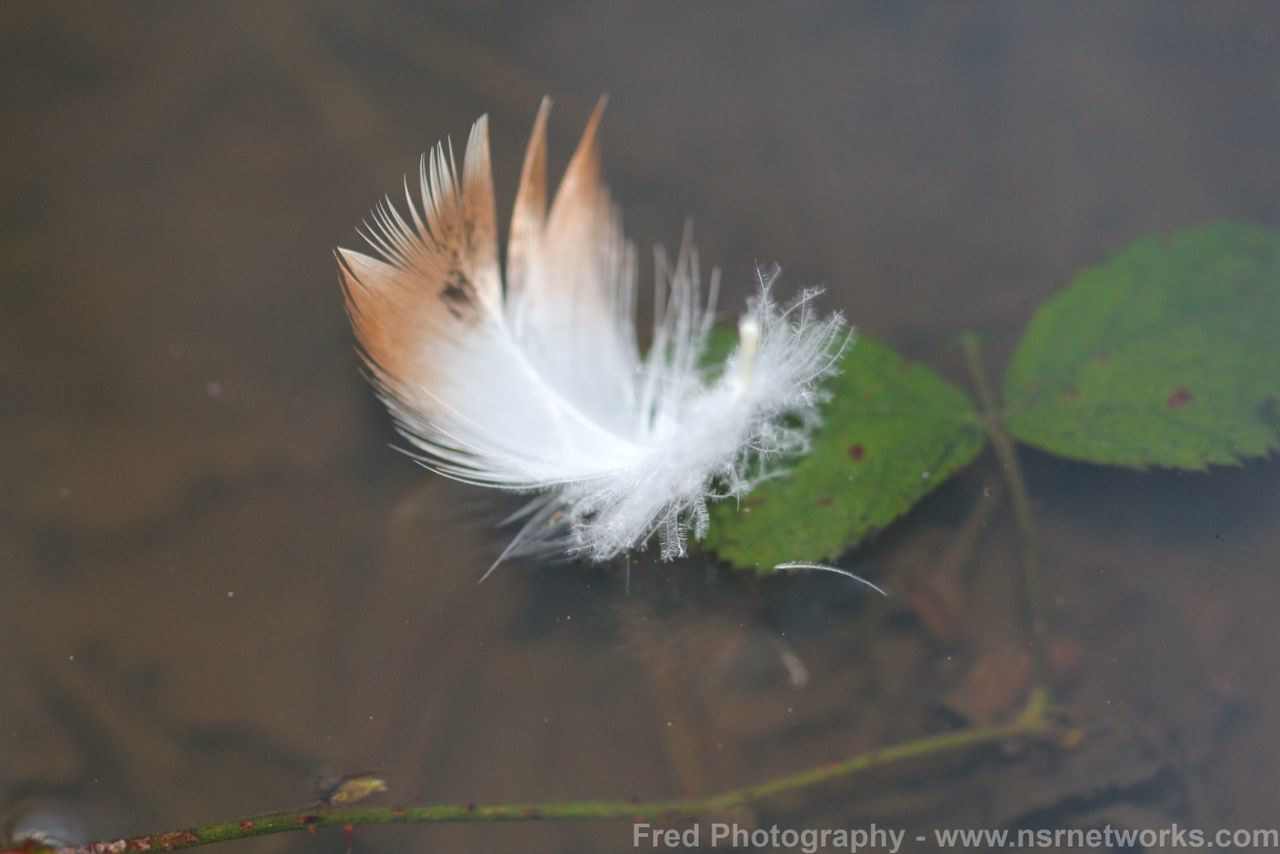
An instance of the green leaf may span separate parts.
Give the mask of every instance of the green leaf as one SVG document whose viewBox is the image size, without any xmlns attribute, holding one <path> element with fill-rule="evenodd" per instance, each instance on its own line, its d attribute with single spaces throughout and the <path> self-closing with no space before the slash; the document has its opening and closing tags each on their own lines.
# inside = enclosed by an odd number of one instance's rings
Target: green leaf
<svg viewBox="0 0 1280 854">
<path fill-rule="evenodd" d="M 703 545 L 736 567 L 771 571 L 779 562 L 831 560 L 873 532 L 886 526 L 942 482 L 973 460 L 984 444 L 983 429 L 967 395 L 923 366 L 908 363 L 887 346 L 860 334 L 844 357 L 839 374 L 827 384 L 833 398 L 823 407 L 823 424 L 813 433 L 811 451 L 797 460 L 786 474 L 760 484 L 738 504 L 726 501 L 713 506 L 710 531 Z"/>
<path fill-rule="evenodd" d="M 1265 454 L 1280 445 L 1280 235 L 1246 225 L 1218 224 L 1133 243 L 1098 266 L 1080 273 L 1067 289 L 1050 300 L 1033 318 L 1006 374 L 1004 389 L 1008 430 L 1018 440 L 1068 458 L 1138 468 L 1157 466 L 1198 470 Z"/>
</svg>

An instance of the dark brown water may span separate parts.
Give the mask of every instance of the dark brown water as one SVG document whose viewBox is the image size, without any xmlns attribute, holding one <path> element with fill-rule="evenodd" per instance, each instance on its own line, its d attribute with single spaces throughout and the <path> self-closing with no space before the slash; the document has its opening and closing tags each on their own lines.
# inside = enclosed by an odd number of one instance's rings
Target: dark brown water
<svg viewBox="0 0 1280 854">
<path fill-rule="evenodd" d="M 963 383 L 953 335 L 981 331 L 993 370 L 1002 368 L 1031 312 L 1077 270 L 1136 237 L 1227 217 L 1280 225 L 1280 9 L 1275 4 L 462 4 L 421 11 L 394 4 L 4 4 L 0 14 L 0 534 L 0 790 L 8 803 L 41 798 L 100 837 L 301 804 L 318 769 L 380 771 L 400 802 L 665 797 L 717 791 L 1016 708 L 1020 645 L 1016 538 L 995 466 L 986 457 L 862 551 L 852 566 L 905 594 L 879 602 L 835 576 L 755 582 L 691 559 L 668 567 L 637 560 L 628 594 L 621 569 L 514 564 L 475 584 L 510 534 L 491 527 L 511 503 L 428 475 L 392 450 L 388 418 L 359 376 L 331 256 L 382 193 L 394 190 L 426 146 L 490 113 L 500 194 L 509 200 L 530 120 L 541 94 L 553 95 L 553 162 L 562 165 L 597 94 L 612 95 L 604 133 L 608 173 L 639 245 L 677 242 L 686 214 L 695 216 L 704 259 L 723 265 L 730 307 L 748 293 L 755 261 L 781 261 L 787 285 L 820 284 L 858 326 Z M 1280 762 L 1278 467 L 1274 459 L 1200 475 L 1118 473 L 1025 453 L 1044 542 L 1060 700 L 1090 736 L 1067 754 L 992 755 L 910 766 L 760 806 L 762 825 L 936 827 L 1005 825 L 1275 827 Z M 362 851 L 628 850 L 631 826 L 542 824 L 359 831 Z M 241 842 L 236 850 L 343 850 L 341 835 Z"/>
</svg>

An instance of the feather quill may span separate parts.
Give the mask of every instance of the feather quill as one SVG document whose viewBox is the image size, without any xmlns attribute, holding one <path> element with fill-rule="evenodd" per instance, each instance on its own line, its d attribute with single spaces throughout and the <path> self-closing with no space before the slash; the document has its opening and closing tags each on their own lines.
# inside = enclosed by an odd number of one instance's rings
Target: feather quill
<svg viewBox="0 0 1280 854">
<path fill-rule="evenodd" d="M 504 554 L 566 552 L 602 561 L 658 538 L 663 560 L 685 555 L 688 540 L 707 533 L 709 499 L 738 499 L 768 473 L 770 458 L 804 451 L 820 400 L 819 381 L 831 373 L 850 337 L 839 314 L 817 316 L 811 290 L 780 307 L 770 293 L 776 271 L 761 274 L 759 290 L 739 320 L 739 342 L 717 378 L 708 378 L 701 368 L 715 311 L 717 277 L 703 296 L 696 253 L 687 239 L 675 263 L 659 262 L 652 342 L 642 353 L 635 329 L 636 252 L 622 233 L 620 214 L 602 182 L 597 139 L 604 100 L 594 111 L 547 211 L 546 128 L 550 102 L 544 98 L 535 118 L 511 218 L 504 283 L 500 265 L 486 117 L 471 129 L 460 171 L 448 144 L 436 145 L 420 162 L 417 200 L 406 181 L 404 214 L 388 198 L 376 207 L 362 232 L 375 254 L 337 250 L 347 309 L 365 361 L 384 402 L 422 463 L 443 475 L 473 484 L 538 494 L 519 514 L 526 524 Z"/>
</svg>

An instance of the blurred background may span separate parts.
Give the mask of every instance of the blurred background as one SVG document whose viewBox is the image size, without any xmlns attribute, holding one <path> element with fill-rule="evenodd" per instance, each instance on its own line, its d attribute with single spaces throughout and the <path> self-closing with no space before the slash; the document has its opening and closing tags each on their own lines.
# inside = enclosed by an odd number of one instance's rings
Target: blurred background
<svg viewBox="0 0 1280 854">
<path fill-rule="evenodd" d="M 500 209 L 509 206 L 531 118 L 543 93 L 552 95 L 552 171 L 561 170 L 597 96 L 611 95 L 603 133 L 607 173 L 638 246 L 674 245 L 692 215 L 704 262 L 723 267 L 728 312 L 751 291 L 756 261 L 783 264 L 783 287 L 816 285 L 862 329 L 966 385 L 955 335 L 981 332 L 992 372 L 1001 372 L 1029 316 L 1078 270 L 1137 237 L 1227 218 L 1280 225 L 1280 8 L 1271 3 L 278 3 L 5 3 L 0 10 L 0 797 L 11 820 L 57 825 L 63 835 L 98 838 L 305 804 L 317 771 L 378 771 L 398 802 L 671 797 L 734 787 L 898 740 L 1010 714 L 1027 687 L 1015 533 L 993 461 L 985 457 L 844 563 L 896 592 L 887 602 L 836 576 L 747 579 L 699 557 L 664 566 L 643 555 L 624 568 L 513 563 L 475 584 L 513 532 L 492 528 L 514 502 L 430 475 L 396 452 L 390 421 L 359 374 L 331 255 L 431 144 L 490 114 Z M 1274 826 L 1280 759 L 1276 552 L 1280 549 L 1280 472 L 1274 459 L 1200 475 L 1112 472 L 1024 451 L 1046 555 L 1057 695 L 1088 735 L 1073 751 L 982 752 L 895 769 L 762 805 L 739 821 L 826 826 Z M 359 851 L 577 851 L 629 849 L 629 824 L 539 824 L 358 830 Z M 342 834 L 239 842 L 237 850 L 344 850 Z"/>
</svg>

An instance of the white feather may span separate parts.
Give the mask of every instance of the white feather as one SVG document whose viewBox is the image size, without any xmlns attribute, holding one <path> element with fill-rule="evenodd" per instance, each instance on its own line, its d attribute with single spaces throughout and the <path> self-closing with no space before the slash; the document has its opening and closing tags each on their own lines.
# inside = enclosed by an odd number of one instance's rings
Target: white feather
<svg viewBox="0 0 1280 854">
<path fill-rule="evenodd" d="M 513 215 L 505 287 L 500 277 L 485 117 L 473 126 L 460 177 L 449 148 L 436 146 L 420 173 L 421 213 L 407 192 L 408 220 L 387 201 L 376 210 L 365 234 L 380 258 L 340 249 L 339 256 L 352 321 L 376 382 L 400 429 L 430 468 L 461 481 L 540 495 L 519 514 L 527 522 L 506 554 L 563 550 L 601 561 L 659 538 L 664 560 L 685 554 L 687 539 L 707 533 L 709 499 L 738 499 L 769 473 L 769 459 L 805 451 L 808 432 L 817 421 L 818 382 L 831 373 L 848 338 L 840 315 L 816 316 L 809 290 L 781 308 L 771 296 L 776 271 L 760 274 L 760 288 L 739 321 L 739 342 L 716 379 L 707 378 L 702 365 L 715 310 L 716 277 L 706 297 L 701 292 L 696 253 L 687 241 L 673 267 L 659 259 L 652 342 L 645 354 L 638 347 L 635 325 L 635 252 L 621 232 L 619 215 L 600 181 L 595 141 L 600 109 L 594 114 L 549 211 L 545 213 L 545 125 L 549 103 L 544 101 L 536 119 Z"/>
</svg>

